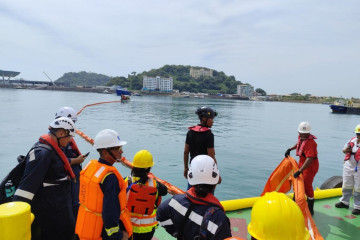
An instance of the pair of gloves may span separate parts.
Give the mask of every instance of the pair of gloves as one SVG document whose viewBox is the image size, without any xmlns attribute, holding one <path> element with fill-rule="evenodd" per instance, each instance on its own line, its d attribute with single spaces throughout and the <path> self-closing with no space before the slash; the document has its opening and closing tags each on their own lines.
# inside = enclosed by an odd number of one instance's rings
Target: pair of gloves
<svg viewBox="0 0 360 240">
<path fill-rule="evenodd" d="M 299 171 L 295 172 L 293 176 L 294 176 L 294 178 L 300 177 L 298 176 L 302 173 L 299 169 Z M 290 155 L 290 153 L 291 149 L 287 149 L 285 153 L 285 157 L 291 156 Z"/>
</svg>

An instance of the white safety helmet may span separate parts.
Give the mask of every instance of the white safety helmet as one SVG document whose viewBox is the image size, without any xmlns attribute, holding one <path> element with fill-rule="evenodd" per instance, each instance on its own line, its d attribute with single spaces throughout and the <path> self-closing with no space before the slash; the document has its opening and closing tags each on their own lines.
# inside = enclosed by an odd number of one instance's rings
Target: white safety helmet
<svg viewBox="0 0 360 240">
<path fill-rule="evenodd" d="M 55 115 L 55 118 L 63 117 L 67 117 L 72 119 L 74 122 L 74 124 L 77 120 L 77 114 L 75 110 L 71 107 L 62 107 L 62 109 L 61 107 Z"/>
<path fill-rule="evenodd" d="M 220 174 L 214 159 L 207 155 L 199 155 L 192 159 L 188 173 L 188 181 L 190 185 L 207 184 L 212 185 L 216 185 L 219 181 L 219 176 Z"/>
<path fill-rule="evenodd" d="M 124 141 L 121 141 L 119 135 L 116 131 L 109 129 L 103 129 L 105 130 L 101 130 L 96 136 L 94 142 L 94 148 L 97 149 L 102 149 L 120 146 L 124 145 L 128 142 Z"/>
<path fill-rule="evenodd" d="M 74 122 L 69 118 L 65 117 L 61 117 L 52 121 L 49 126 L 50 130 L 53 129 L 63 129 L 67 131 L 70 136 L 74 137 L 75 135 L 76 128 Z"/>
<path fill-rule="evenodd" d="M 311 124 L 310 126 L 309 122 L 302 122 L 299 124 L 298 131 L 300 133 L 310 133 L 311 129 Z"/>
</svg>

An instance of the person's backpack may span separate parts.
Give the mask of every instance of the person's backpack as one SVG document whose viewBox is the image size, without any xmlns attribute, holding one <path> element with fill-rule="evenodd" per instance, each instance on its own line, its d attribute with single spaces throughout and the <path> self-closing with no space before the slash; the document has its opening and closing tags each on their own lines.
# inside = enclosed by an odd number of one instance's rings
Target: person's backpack
<svg viewBox="0 0 360 240">
<path fill-rule="evenodd" d="M 26 156 L 21 155 L 17 157 L 18 163 L 2 181 L 0 185 L 0 204 L 11 202 L 22 177 L 26 166 L 26 162 L 25 160 L 28 155 L 33 149 L 41 147 L 51 150 L 53 149 L 48 145 L 44 144 L 39 144 L 37 145 L 32 147 Z"/>
</svg>

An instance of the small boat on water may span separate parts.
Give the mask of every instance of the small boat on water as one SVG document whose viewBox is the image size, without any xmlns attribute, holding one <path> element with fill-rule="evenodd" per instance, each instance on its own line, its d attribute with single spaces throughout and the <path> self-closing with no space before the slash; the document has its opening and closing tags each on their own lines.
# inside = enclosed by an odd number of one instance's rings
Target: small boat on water
<svg viewBox="0 0 360 240">
<path fill-rule="evenodd" d="M 128 101 L 130 100 L 130 96 L 128 95 L 121 95 L 121 102 Z"/>
<path fill-rule="evenodd" d="M 116 89 L 116 93 L 118 97 L 119 96 L 126 95 L 131 96 L 131 92 L 129 91 L 125 88 L 122 88 L 120 87 Z"/>
<path fill-rule="evenodd" d="M 348 114 L 360 114 L 360 106 L 355 106 L 351 100 L 339 99 L 329 106 L 332 110 L 333 113 Z"/>
<path fill-rule="evenodd" d="M 106 89 L 102 91 L 97 92 L 99 93 L 106 94 L 111 94 L 113 93 Z"/>
</svg>

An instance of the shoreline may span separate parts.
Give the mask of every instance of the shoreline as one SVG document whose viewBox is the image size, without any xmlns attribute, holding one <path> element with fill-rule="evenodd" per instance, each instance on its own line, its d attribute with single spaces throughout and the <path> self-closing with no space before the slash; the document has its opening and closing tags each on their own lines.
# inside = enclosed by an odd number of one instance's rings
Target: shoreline
<svg viewBox="0 0 360 240">
<path fill-rule="evenodd" d="M 250 99 L 246 97 L 241 97 L 235 94 L 223 94 L 222 96 L 214 95 L 201 95 L 194 93 L 190 93 L 189 95 L 185 95 L 170 93 L 151 92 L 141 91 L 131 91 L 138 93 L 142 95 L 165 96 L 171 96 L 175 98 L 211 98 L 231 100 L 256 101 L 282 102 L 299 103 L 303 103 L 322 104 L 331 105 L 335 100 L 340 99 L 335 97 L 311 97 L 306 100 L 302 99 L 295 99 L 300 97 L 298 96 L 292 97 L 279 95 L 263 96 Z M 54 91 L 63 91 L 84 92 L 88 92 L 106 94 L 116 94 L 116 90 L 107 89 L 101 88 L 79 87 L 39 86 L 29 86 L 10 84 L 6 84 L 0 83 L 0 88 L 21 89 L 43 90 Z M 353 103 L 360 103 L 360 99 L 353 99 Z"/>
</svg>

